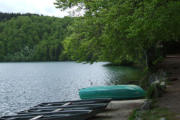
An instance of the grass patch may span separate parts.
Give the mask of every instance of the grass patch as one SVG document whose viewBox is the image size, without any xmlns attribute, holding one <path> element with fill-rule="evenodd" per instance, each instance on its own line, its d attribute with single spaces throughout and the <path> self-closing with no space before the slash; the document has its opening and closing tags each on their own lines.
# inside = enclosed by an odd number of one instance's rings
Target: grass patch
<svg viewBox="0 0 180 120">
<path fill-rule="evenodd" d="M 136 116 L 138 115 L 135 115 L 139 112 L 136 110 L 134 110 L 129 117 L 128 120 L 136 120 Z"/>
<path fill-rule="evenodd" d="M 141 120 L 160 120 L 161 118 L 165 118 L 167 120 L 176 120 L 175 117 L 176 116 L 167 109 L 163 108 L 155 108 L 150 110 L 145 111 L 141 111 L 135 110 L 131 115 L 128 120 L 137 120 L 137 118 L 141 118 Z"/>
</svg>

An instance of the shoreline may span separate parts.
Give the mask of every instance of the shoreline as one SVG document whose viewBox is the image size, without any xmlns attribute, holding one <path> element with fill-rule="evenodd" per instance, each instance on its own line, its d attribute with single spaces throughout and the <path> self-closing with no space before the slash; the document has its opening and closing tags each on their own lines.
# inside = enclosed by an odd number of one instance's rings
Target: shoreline
<svg viewBox="0 0 180 120">
<path fill-rule="evenodd" d="M 179 88 L 180 84 L 180 55 L 168 55 L 163 64 L 163 66 L 165 70 L 168 73 L 167 78 L 168 76 L 168 81 L 167 90 L 165 94 L 161 97 L 158 100 L 158 105 L 161 107 L 167 108 L 168 109 L 175 114 L 176 118 L 179 120 L 180 118 L 180 86 Z"/>
<path fill-rule="evenodd" d="M 165 84 L 163 90 L 161 85 L 162 79 L 156 78 L 155 84 L 150 84 L 153 85 L 152 90 L 151 88 L 152 96 L 148 99 L 151 100 L 151 104 L 150 104 L 149 108 L 144 110 L 138 109 L 133 113 L 131 115 L 131 119 L 127 119 L 130 120 L 140 120 L 138 119 L 145 120 L 169 120 L 179 120 L 180 118 L 180 74 L 180 55 L 168 55 L 160 65 L 160 71 L 157 72 L 159 75 L 161 70 L 166 73 L 166 74 L 163 79 L 166 79 L 162 81 L 166 83 Z"/>
</svg>

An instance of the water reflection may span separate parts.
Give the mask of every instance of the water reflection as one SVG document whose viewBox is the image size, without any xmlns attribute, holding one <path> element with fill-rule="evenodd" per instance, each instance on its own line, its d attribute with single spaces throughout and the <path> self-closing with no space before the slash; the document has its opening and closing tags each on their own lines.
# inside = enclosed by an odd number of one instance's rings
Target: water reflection
<svg viewBox="0 0 180 120">
<path fill-rule="evenodd" d="M 143 73 L 140 69 L 133 67 L 120 66 L 116 66 L 104 65 L 104 67 L 105 67 L 107 71 L 106 72 L 107 81 L 106 84 L 111 85 L 126 84 L 138 84 L 139 81 L 142 77 Z"/>
</svg>

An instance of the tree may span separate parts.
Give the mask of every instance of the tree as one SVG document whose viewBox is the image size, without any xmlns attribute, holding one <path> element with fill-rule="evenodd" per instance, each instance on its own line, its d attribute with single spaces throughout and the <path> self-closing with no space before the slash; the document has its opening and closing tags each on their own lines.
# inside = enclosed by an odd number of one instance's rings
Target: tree
<svg viewBox="0 0 180 120">
<path fill-rule="evenodd" d="M 171 41 L 175 41 L 179 40 L 180 16 L 179 14 L 180 10 L 180 1 L 172 0 L 174 1 L 162 0 L 102 0 L 56 0 L 56 6 L 62 10 L 78 6 L 85 10 L 85 15 L 78 20 L 74 22 L 74 25 L 70 29 L 72 32 L 71 36 L 66 38 L 64 42 L 65 51 L 64 52 L 68 54 L 73 58 L 80 60 L 92 61 L 101 60 L 110 61 L 114 63 L 137 63 L 148 67 L 153 66 L 154 63 L 158 58 L 161 49 L 158 47 L 164 43 L 162 42 Z"/>
</svg>

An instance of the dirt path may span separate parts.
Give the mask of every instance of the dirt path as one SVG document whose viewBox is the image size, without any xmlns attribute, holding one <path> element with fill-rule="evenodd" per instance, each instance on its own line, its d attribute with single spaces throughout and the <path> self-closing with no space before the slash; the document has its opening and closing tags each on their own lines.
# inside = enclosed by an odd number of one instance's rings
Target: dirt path
<svg viewBox="0 0 180 120">
<path fill-rule="evenodd" d="M 167 56 L 166 60 L 164 61 L 163 66 L 166 71 L 168 74 L 169 81 L 170 81 L 168 86 L 167 87 L 167 93 L 162 97 L 159 99 L 159 103 L 160 107 L 167 108 L 171 111 L 176 114 L 177 120 L 180 120 L 180 55 L 170 55 L 172 56 Z"/>
<path fill-rule="evenodd" d="M 133 110 L 141 107 L 144 103 L 145 99 L 140 99 L 142 100 L 126 100 L 122 101 L 124 100 L 118 101 L 111 101 L 107 108 L 108 109 L 107 111 L 96 115 L 97 116 L 93 119 L 89 119 L 92 120 L 128 120 L 128 118 L 133 111 Z"/>
</svg>

